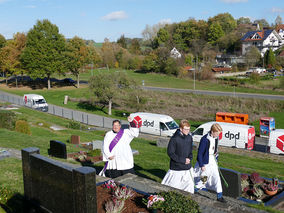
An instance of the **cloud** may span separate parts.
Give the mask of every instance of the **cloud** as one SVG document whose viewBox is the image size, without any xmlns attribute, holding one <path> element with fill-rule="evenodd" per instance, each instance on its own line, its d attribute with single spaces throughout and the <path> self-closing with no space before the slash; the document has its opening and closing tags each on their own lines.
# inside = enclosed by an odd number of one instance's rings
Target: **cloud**
<svg viewBox="0 0 284 213">
<path fill-rule="evenodd" d="M 163 19 L 158 22 L 158 23 L 163 24 L 171 24 L 172 22 L 173 21 L 169 18 L 167 19 Z"/>
<path fill-rule="evenodd" d="M 227 3 L 237 3 L 246 2 L 249 0 L 221 0 L 222 2 Z"/>
<path fill-rule="evenodd" d="M 0 0 L 0 4 L 3 3 L 10 1 L 11 0 Z"/>
<path fill-rule="evenodd" d="M 103 20 L 112 21 L 121 20 L 119 19 L 124 19 L 128 18 L 127 14 L 123 11 L 114 11 L 116 12 L 112 12 L 102 17 Z"/>
<path fill-rule="evenodd" d="M 284 8 L 272 8 L 271 11 L 273 13 L 284 13 Z"/>
</svg>

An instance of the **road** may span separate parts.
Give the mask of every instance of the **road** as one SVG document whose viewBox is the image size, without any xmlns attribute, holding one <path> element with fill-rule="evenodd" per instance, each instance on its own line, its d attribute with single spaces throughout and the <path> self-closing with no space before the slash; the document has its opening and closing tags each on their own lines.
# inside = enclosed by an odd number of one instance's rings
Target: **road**
<svg viewBox="0 0 284 213">
<path fill-rule="evenodd" d="M 282 95 L 272 95 L 262 94 L 248 93 L 228 92 L 213 91 L 205 90 L 200 90 L 186 89 L 166 88 L 158 87 L 154 87 L 144 86 L 143 89 L 148 90 L 154 91 L 169 92 L 185 93 L 189 93 L 205 95 L 224 96 L 234 97 L 243 98 L 254 98 L 258 99 L 275 100 L 283 100 L 284 102 L 284 96 Z"/>
</svg>

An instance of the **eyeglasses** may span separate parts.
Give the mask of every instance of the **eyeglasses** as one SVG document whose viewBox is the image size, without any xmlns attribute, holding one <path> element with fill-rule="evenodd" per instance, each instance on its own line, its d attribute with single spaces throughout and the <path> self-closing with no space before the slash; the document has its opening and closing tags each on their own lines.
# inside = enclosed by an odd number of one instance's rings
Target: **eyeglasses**
<svg viewBox="0 0 284 213">
<path fill-rule="evenodd" d="M 188 128 L 183 128 L 183 130 L 188 131 L 190 131 L 190 128 L 186 129 Z"/>
</svg>

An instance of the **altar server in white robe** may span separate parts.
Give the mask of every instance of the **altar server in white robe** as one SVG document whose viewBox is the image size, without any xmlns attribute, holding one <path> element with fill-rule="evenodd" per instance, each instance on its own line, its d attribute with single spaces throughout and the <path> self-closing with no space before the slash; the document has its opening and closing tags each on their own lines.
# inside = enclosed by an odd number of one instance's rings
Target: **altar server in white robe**
<svg viewBox="0 0 284 213">
<path fill-rule="evenodd" d="M 167 150 L 168 155 L 170 158 L 170 168 L 163 179 L 162 184 L 166 185 L 182 190 L 192 193 L 194 193 L 194 186 L 193 171 L 191 163 L 192 157 L 192 146 L 193 142 L 192 137 L 190 134 L 190 123 L 186 120 L 182 120 L 179 126 L 179 128 L 170 139 Z"/>
<path fill-rule="evenodd" d="M 218 157 L 218 140 L 219 136 L 222 131 L 221 127 L 217 122 L 211 126 L 211 129 L 209 133 L 205 135 L 201 138 L 198 150 L 197 158 L 197 162 L 194 169 L 195 174 L 196 186 L 197 189 L 206 188 L 217 192 L 217 200 L 224 203 L 227 201 L 223 198 L 221 181 L 220 176 L 218 169 L 217 159 Z M 206 180 L 204 180 L 204 177 L 207 177 Z"/>
</svg>

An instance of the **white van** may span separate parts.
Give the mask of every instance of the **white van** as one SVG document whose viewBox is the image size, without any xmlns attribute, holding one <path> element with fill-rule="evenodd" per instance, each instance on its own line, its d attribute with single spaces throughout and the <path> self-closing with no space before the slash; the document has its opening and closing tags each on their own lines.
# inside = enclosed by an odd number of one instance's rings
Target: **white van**
<svg viewBox="0 0 284 213">
<path fill-rule="evenodd" d="M 129 115 L 133 118 L 136 116 L 140 116 L 142 120 L 142 125 L 140 128 L 140 132 L 142 133 L 146 133 L 155 135 L 166 136 L 172 136 L 179 127 L 177 123 L 175 122 L 173 118 L 167 115 L 150 113 L 140 112 L 136 112 L 138 113 L 133 113 Z"/>
<path fill-rule="evenodd" d="M 43 96 L 35 94 L 24 94 L 23 99 L 24 105 L 31 108 L 45 112 L 49 111 L 48 110 L 48 105 L 46 101 Z"/>
<path fill-rule="evenodd" d="M 244 148 L 250 150 L 252 150 L 254 146 L 255 136 L 255 131 L 254 126 L 239 124 L 221 122 L 217 122 L 213 121 L 201 125 L 192 133 L 194 142 L 199 142 L 203 135 L 207 134 L 210 130 L 211 126 L 215 123 L 219 123 L 223 130 L 221 134 L 219 136 L 219 144 L 222 146 L 234 147 L 239 148 Z"/>
<path fill-rule="evenodd" d="M 276 130 L 272 130 L 270 133 L 268 145 L 268 152 L 276 154 L 283 154 L 284 156 L 284 129 L 274 129 Z"/>
</svg>

